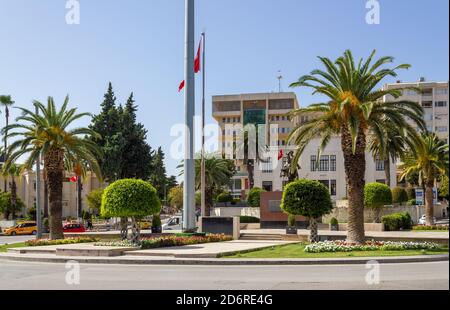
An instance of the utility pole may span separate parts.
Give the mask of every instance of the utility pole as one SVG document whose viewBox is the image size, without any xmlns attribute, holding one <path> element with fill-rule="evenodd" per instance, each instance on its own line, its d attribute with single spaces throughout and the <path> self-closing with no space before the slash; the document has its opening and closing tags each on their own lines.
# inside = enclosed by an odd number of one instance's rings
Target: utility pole
<svg viewBox="0 0 450 310">
<path fill-rule="evenodd" d="M 195 19 L 195 0 L 185 0 L 185 89 L 185 147 L 184 170 L 184 184 L 183 199 L 184 203 L 183 214 L 183 231 L 188 232 L 194 232 L 196 229 L 195 204 L 195 170 L 194 147 L 194 126 L 195 104 L 195 95 L 194 62 Z"/>
<path fill-rule="evenodd" d="M 41 207 L 41 195 L 40 191 L 41 185 L 40 187 L 41 182 L 40 178 L 41 174 L 41 157 L 39 153 L 36 163 L 36 217 L 37 231 L 36 238 L 38 239 L 42 239 L 42 228 Z M 39 114 L 39 110 L 37 104 L 35 107 L 36 110 L 36 114 Z"/>
<path fill-rule="evenodd" d="M 204 217 L 206 216 L 206 181 L 205 152 L 205 88 L 206 82 L 205 63 L 206 61 L 205 56 L 206 36 L 205 32 L 202 33 L 203 53 L 203 57 L 202 80 L 202 138 L 201 161 L 201 216 Z"/>
</svg>

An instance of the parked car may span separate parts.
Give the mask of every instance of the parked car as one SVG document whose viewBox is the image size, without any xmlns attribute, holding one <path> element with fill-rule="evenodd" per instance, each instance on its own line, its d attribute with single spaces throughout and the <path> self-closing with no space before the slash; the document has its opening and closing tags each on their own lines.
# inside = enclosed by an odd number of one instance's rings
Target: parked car
<svg viewBox="0 0 450 310">
<path fill-rule="evenodd" d="M 86 230 L 83 224 L 75 223 L 68 223 L 63 225 L 63 229 L 64 233 L 82 233 L 86 232 Z"/>
<path fill-rule="evenodd" d="M 25 221 L 27 222 L 22 222 L 18 224 L 3 231 L 5 235 L 13 236 L 18 235 L 36 235 L 37 233 L 37 225 L 35 221 Z"/>
<path fill-rule="evenodd" d="M 182 217 L 180 216 L 175 216 L 173 217 L 172 217 L 164 224 L 162 226 L 163 231 L 166 230 L 182 230 Z"/>
<path fill-rule="evenodd" d="M 151 229 L 152 226 L 152 222 L 149 220 L 145 220 L 147 219 L 139 221 L 140 229 L 143 230 L 147 230 Z"/>
<path fill-rule="evenodd" d="M 426 215 L 421 215 L 423 216 L 419 219 L 418 224 L 421 225 L 426 225 Z M 434 222 L 436 222 L 436 218 L 434 218 Z"/>
</svg>

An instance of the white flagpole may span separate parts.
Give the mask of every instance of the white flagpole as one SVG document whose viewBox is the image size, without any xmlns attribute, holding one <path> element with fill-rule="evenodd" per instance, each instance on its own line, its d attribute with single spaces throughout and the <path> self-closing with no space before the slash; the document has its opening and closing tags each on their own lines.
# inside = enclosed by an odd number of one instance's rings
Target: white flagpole
<svg viewBox="0 0 450 310">
<path fill-rule="evenodd" d="M 206 183 L 205 150 L 205 87 L 206 81 L 205 77 L 206 75 L 205 70 L 206 64 L 205 59 L 205 47 L 206 45 L 205 40 L 206 36 L 204 31 L 202 34 L 203 52 L 202 80 L 202 139 L 201 162 L 201 216 L 204 217 L 206 216 Z"/>
</svg>

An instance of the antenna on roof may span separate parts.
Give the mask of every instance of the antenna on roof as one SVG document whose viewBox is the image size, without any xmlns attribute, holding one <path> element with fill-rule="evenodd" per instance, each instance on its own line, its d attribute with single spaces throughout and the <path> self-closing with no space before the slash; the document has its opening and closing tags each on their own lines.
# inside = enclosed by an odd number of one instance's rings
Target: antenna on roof
<svg viewBox="0 0 450 310">
<path fill-rule="evenodd" d="M 277 78 L 279 83 L 279 90 L 280 94 L 282 92 L 282 88 L 281 84 L 283 77 L 281 73 L 281 70 L 278 70 L 278 74 Z"/>
</svg>

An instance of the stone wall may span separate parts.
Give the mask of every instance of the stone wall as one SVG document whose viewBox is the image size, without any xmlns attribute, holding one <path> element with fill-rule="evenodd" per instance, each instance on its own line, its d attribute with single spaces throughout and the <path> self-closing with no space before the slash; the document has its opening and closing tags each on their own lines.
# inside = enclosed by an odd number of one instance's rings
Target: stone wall
<svg viewBox="0 0 450 310">
<path fill-rule="evenodd" d="M 397 205 L 392 206 L 385 206 L 381 212 L 381 216 L 389 215 L 394 213 L 407 212 L 411 215 L 413 222 L 417 224 L 420 218 L 425 212 L 425 206 L 415 206 Z M 336 206 L 331 214 L 323 217 L 322 219 L 324 223 L 329 223 L 332 217 L 337 219 L 340 223 L 344 223 L 348 222 L 348 209 L 347 211 L 348 202 L 347 200 L 344 200 L 336 202 Z M 374 211 L 370 209 L 365 209 L 364 213 L 365 223 L 373 223 L 376 215 Z M 443 217 L 443 212 L 448 207 L 445 205 L 437 204 L 434 209 L 435 217 L 438 219 Z"/>
</svg>

